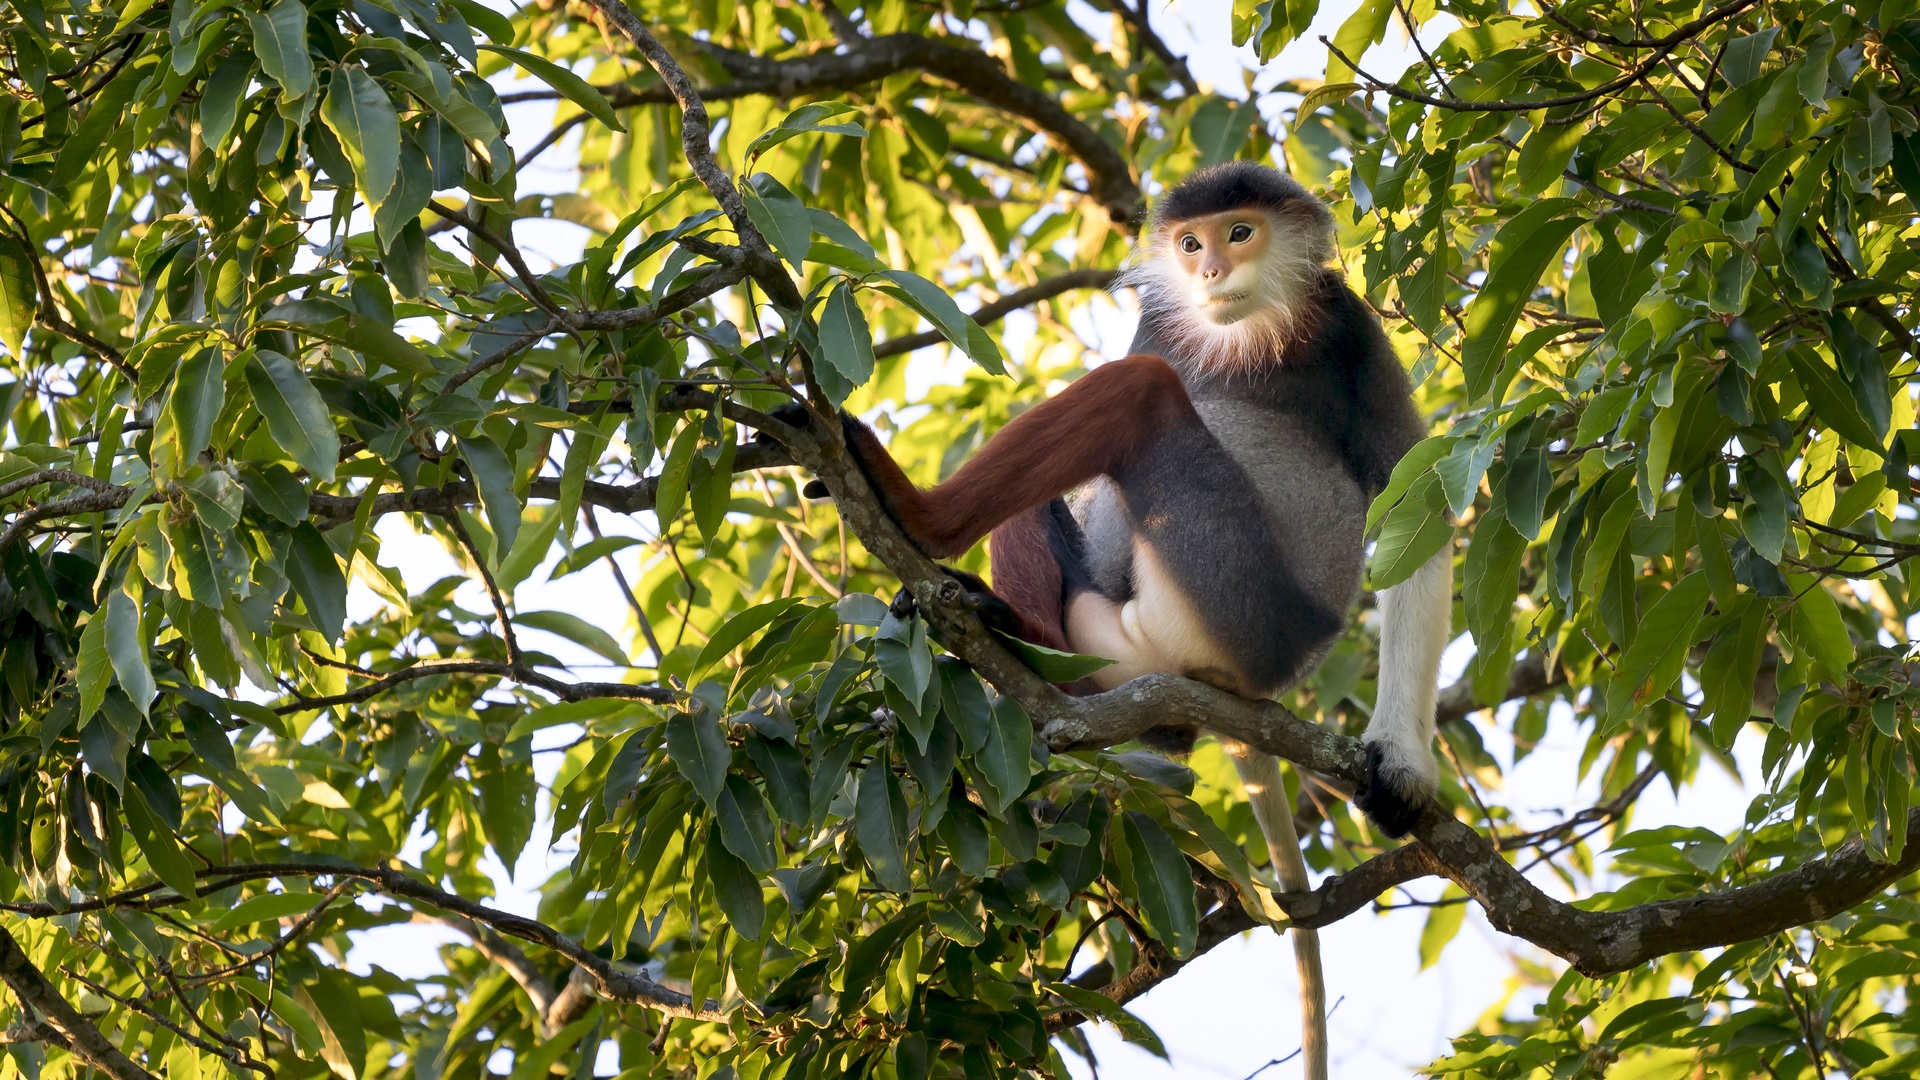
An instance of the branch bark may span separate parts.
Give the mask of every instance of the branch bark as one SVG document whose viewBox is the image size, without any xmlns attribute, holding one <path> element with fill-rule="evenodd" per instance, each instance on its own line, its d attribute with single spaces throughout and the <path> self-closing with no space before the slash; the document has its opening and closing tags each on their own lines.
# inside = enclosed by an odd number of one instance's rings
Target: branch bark
<svg viewBox="0 0 1920 1080">
<path fill-rule="evenodd" d="M 38 1014 L 41 1020 L 38 1024 L 29 1022 L 28 1029 L 37 1033 L 57 1035 L 57 1043 L 85 1064 L 117 1080 L 157 1080 L 153 1075 L 125 1055 L 93 1024 L 72 1007 L 31 961 L 17 941 L 4 927 L 0 927 L 0 978 L 11 990 L 24 1007 Z"/>
</svg>

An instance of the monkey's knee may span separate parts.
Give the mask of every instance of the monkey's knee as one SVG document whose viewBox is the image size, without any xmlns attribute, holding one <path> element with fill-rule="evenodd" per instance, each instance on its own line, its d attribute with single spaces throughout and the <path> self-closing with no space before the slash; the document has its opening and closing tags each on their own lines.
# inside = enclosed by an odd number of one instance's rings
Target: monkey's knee
<svg viewBox="0 0 1920 1080">
<path fill-rule="evenodd" d="M 1127 611 L 1136 603 L 1117 604 L 1096 593 L 1079 593 L 1069 600 L 1066 612 L 1067 642 L 1075 652 L 1107 658 L 1115 662 L 1093 673 L 1089 678 L 1101 689 L 1113 689 L 1143 674 L 1167 670 L 1152 651 L 1150 644 L 1129 631 Z"/>
</svg>

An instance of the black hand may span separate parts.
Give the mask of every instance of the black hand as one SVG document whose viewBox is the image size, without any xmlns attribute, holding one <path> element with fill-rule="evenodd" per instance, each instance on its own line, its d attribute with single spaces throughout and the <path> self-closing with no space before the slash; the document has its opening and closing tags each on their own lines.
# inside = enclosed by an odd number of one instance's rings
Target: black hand
<svg viewBox="0 0 1920 1080">
<path fill-rule="evenodd" d="M 963 586 L 962 603 L 977 614 L 989 628 L 1011 637 L 1020 637 L 1020 620 L 1011 605 L 994 593 L 979 576 L 951 567 L 940 567 L 944 572 Z M 908 619 L 916 609 L 914 597 L 903 587 L 895 595 L 890 604 L 890 611 L 897 619 Z"/>
</svg>

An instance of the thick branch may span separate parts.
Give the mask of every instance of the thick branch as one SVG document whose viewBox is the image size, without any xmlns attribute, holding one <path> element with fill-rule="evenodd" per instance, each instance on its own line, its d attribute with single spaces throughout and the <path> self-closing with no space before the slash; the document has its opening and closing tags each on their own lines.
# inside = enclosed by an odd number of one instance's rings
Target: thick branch
<svg viewBox="0 0 1920 1080">
<path fill-rule="evenodd" d="M 961 47 L 917 34 L 900 33 L 874 38 L 844 38 L 845 51 L 826 50 L 807 56 L 775 60 L 699 42 L 733 77 L 732 81 L 696 91 L 703 100 L 725 100 L 762 95 L 785 99 L 826 94 L 872 84 L 905 71 L 921 71 L 959 87 L 977 100 L 1019 118 L 1082 164 L 1091 178 L 1089 193 L 1123 226 L 1136 229 L 1144 220 L 1145 199 L 1124 154 L 1058 103 L 1056 96 L 1011 78 L 998 60 L 974 48 Z M 616 108 L 681 100 L 678 88 L 609 86 L 600 88 Z M 504 101 L 558 98 L 556 91 L 534 91 L 502 96 Z M 705 135 L 705 110 L 701 110 L 702 139 Z M 591 0 L 605 12 L 609 9 L 597 0 Z"/>
<path fill-rule="evenodd" d="M 898 33 L 851 43 L 847 50 L 776 61 L 706 43 L 705 47 L 736 80 L 711 92 L 714 97 L 759 93 L 788 98 L 869 84 L 903 71 L 918 70 L 950 83 L 986 104 L 1021 119 L 1083 165 L 1089 175 L 1089 191 L 1115 221 L 1133 230 L 1144 221 L 1145 200 L 1124 154 L 1061 105 L 1056 95 L 1010 77 L 999 60 L 975 48 L 957 46 L 917 34 Z"/>
<path fill-rule="evenodd" d="M 50 1029 L 58 1038 L 58 1043 L 87 1065 L 117 1080 L 157 1080 L 154 1076 L 126 1056 L 95 1026 L 74 1009 L 31 961 L 14 937 L 0 926 L 0 977 L 24 1006 L 39 1015 L 43 1023 L 32 1026 L 36 1029 Z"/>
<path fill-rule="evenodd" d="M 6 551 L 40 521 L 69 514 L 94 513 L 121 507 L 131 495 L 130 488 L 115 488 L 108 491 L 94 491 L 26 508 L 19 513 L 0 536 L 0 555 Z"/>
</svg>

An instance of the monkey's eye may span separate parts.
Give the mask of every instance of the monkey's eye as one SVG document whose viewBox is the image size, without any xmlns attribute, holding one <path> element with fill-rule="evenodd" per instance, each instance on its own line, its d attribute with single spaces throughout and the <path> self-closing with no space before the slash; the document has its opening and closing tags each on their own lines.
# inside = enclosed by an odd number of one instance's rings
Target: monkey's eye
<svg viewBox="0 0 1920 1080">
<path fill-rule="evenodd" d="M 1249 224 L 1241 223 L 1233 226 L 1229 234 L 1230 243 L 1245 243 L 1253 237 L 1253 229 Z"/>
<path fill-rule="evenodd" d="M 1187 234 L 1181 238 L 1180 243 L 1181 250 L 1188 254 L 1193 254 L 1201 251 L 1202 245 L 1195 235 Z"/>
</svg>

